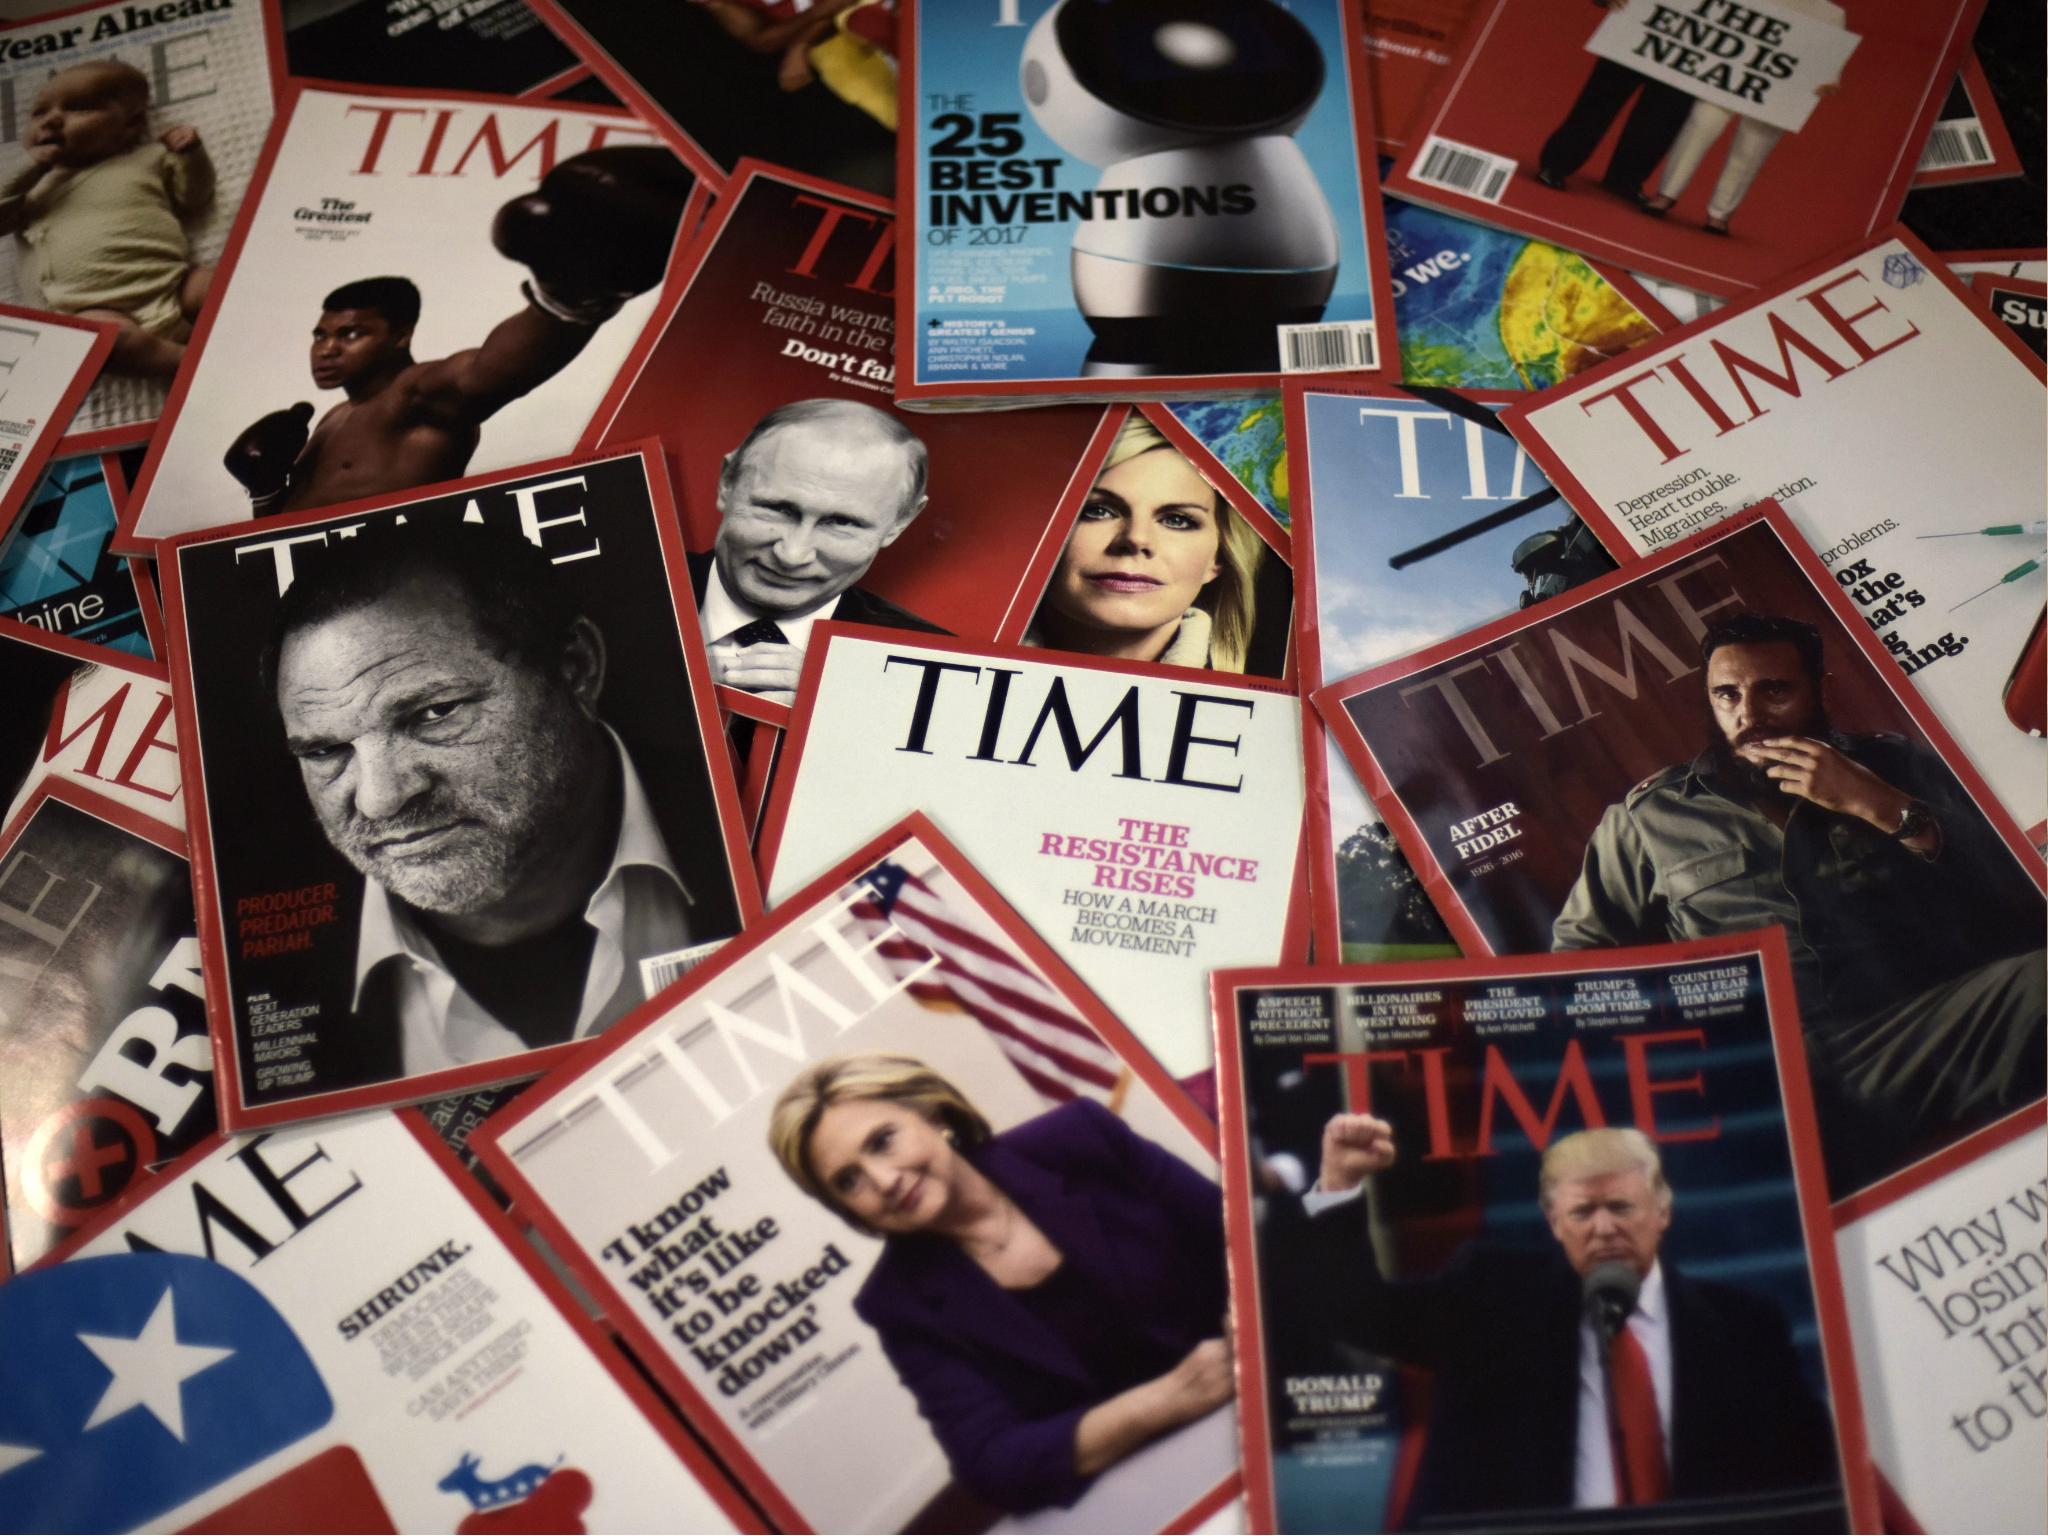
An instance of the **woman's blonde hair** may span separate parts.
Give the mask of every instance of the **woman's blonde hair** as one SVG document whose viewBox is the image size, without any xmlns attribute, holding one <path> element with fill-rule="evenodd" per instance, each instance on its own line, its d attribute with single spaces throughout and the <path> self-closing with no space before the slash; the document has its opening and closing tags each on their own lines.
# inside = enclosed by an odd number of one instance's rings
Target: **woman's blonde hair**
<svg viewBox="0 0 2048 1536">
<path fill-rule="evenodd" d="M 801 1189 L 864 1231 L 870 1230 L 850 1215 L 817 1176 L 810 1158 L 810 1142 L 825 1111 L 836 1103 L 855 1100 L 884 1100 L 906 1105 L 946 1132 L 957 1147 L 970 1148 L 989 1141 L 993 1133 L 987 1120 L 948 1079 L 914 1056 L 867 1051 L 826 1058 L 807 1067 L 782 1091 L 771 1112 L 768 1130 L 769 1145 L 786 1172 Z"/>
<path fill-rule="evenodd" d="M 1212 504 L 1219 532 L 1219 572 L 1197 600 L 1210 614 L 1212 622 L 1209 666 L 1217 671 L 1244 672 L 1256 619 L 1256 578 L 1267 549 L 1256 531 L 1212 485 Z M 1163 449 L 1179 453 L 1178 448 L 1140 411 L 1133 409 L 1123 424 L 1102 467 L 1102 474 L 1141 454 Z"/>
</svg>

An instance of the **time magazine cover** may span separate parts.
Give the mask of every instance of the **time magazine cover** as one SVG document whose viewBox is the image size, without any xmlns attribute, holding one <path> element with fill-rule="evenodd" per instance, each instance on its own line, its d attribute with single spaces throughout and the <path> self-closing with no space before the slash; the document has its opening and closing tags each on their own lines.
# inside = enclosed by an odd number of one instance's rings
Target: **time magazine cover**
<svg viewBox="0 0 2048 1536">
<path fill-rule="evenodd" d="M 0 304 L 0 538 L 4 538 L 40 481 L 43 469 L 63 443 L 66 428 L 115 348 L 116 327 L 100 318 L 76 319 Z"/>
<path fill-rule="evenodd" d="M 425 1099 L 530 1074 L 612 1024 L 760 910 L 660 459 L 646 448 L 479 477 L 427 498 L 391 499 L 189 536 L 165 551 L 166 612 L 197 808 L 194 862 L 225 1127 L 235 1130 L 375 1104 Z"/>
<path fill-rule="evenodd" d="M 1414 122 L 1387 189 L 1708 293 L 1736 298 L 1895 219 L 1927 138 L 1965 55 L 1983 0 L 1758 0 L 1746 5 L 1727 0 L 1485 0 L 1470 21 L 1461 51 Z"/>
<path fill-rule="evenodd" d="M 184 0 L 151 6 L 119 3 L 58 10 L 0 27 L 0 233 L 0 301 L 113 325 L 119 336 L 108 366 L 91 390 L 53 422 L 71 454 L 144 441 L 163 410 L 269 130 L 284 72 L 276 20 L 267 0 Z"/>
<path fill-rule="evenodd" d="M 1081 397 L 1160 398 L 1241 393 L 1296 369 L 1394 370 L 1394 338 L 1356 6 L 1333 0 L 1205 0 L 1177 7 L 1164 25 L 1153 7 L 1079 0 L 990 0 L 975 4 L 911 3 L 905 5 L 901 190 L 898 399 L 917 407 Z"/>
<path fill-rule="evenodd" d="M 485 1163 L 744 1487 L 782 1531 L 1151 1531 L 1193 1528 L 1235 1494 L 1237 1453 L 1225 1319 L 1224 1231 L 1212 1130 L 1109 1012 L 923 816 L 913 815 L 841 860 L 598 1048 L 545 1079 L 476 1136 Z"/>
<path fill-rule="evenodd" d="M 1219 973 L 1212 982 L 1226 1105 L 1222 1140 L 1251 1528 L 1283 1532 L 1430 1530 L 1865 1530 L 1880 1529 L 1784 939 L 1769 930 L 1695 942 L 1563 956 Z"/>
<path fill-rule="evenodd" d="M 546 95 L 579 72 L 579 61 L 524 0 L 279 0 L 289 72 L 299 77 L 428 90 L 456 88 L 505 95 Z"/>
<path fill-rule="evenodd" d="M 1708 937 L 1776 922 L 1786 926 L 1834 1199 L 1847 1199 L 2043 1097 L 2044 1061 L 2043 863 L 1780 507 L 1772 504 L 1537 606 L 1324 688 L 1314 697 L 1467 954 L 1522 953 Z"/>
<path fill-rule="evenodd" d="M 1508 406 L 1502 417 L 1617 560 L 1641 555 L 1768 496 L 1779 499 L 1846 594 L 2022 827 L 2040 828 L 2048 811 L 2048 746 L 2008 711 L 2004 685 L 2044 609 L 2040 469 L 2048 450 L 2042 363 L 1908 233 L 1900 230 L 1773 284 L 1769 294 L 1716 313 L 1545 397 Z M 1920 446 L 1931 422 L 1939 425 L 1943 452 L 1931 457 Z"/>
<path fill-rule="evenodd" d="M 1298 700 L 1277 685 L 1117 661 L 838 630 L 833 627 L 810 663 L 760 838 L 760 861 L 771 904 L 830 867 L 848 843 L 919 809 L 952 838 L 1198 1102 L 1211 1105 L 1212 1045 L 1200 1021 L 1200 976 L 1218 966 L 1273 962 L 1300 955 L 1307 934 L 1296 896 L 1302 789 Z"/>
<path fill-rule="evenodd" d="M 126 651 L 93 645 L 9 618 L 0 618 L 0 794 L 7 802 L 3 826 L 13 823 L 39 785 L 53 779 L 70 781 L 183 832 L 185 825 L 172 692 L 166 667 Z"/>
<path fill-rule="evenodd" d="M 651 7 L 633 0 L 531 0 L 534 7 L 618 97 L 658 130 L 699 174 L 720 185 L 750 156 L 889 199 L 896 188 L 898 0 L 705 0 Z"/>
<path fill-rule="evenodd" d="M 51 462 L 12 528 L 0 541 L 0 615 L 97 645 L 124 650 L 145 660 L 153 655 L 144 608 L 147 578 L 110 550 L 117 524 L 117 470 L 109 456 L 84 455 Z"/>
<path fill-rule="evenodd" d="M 1093 473 L 1084 460 L 1111 436 L 1103 409 L 1083 405 L 970 417 L 906 413 L 893 403 L 894 207 L 885 201 L 751 160 L 740 166 L 586 433 L 585 446 L 659 436 L 675 468 L 684 540 L 721 704 L 750 718 L 785 724 L 812 623 L 825 618 L 991 640 L 1012 617 L 1020 630 L 1036 592 L 1022 587 L 1033 560 L 1063 540 Z M 716 388 L 704 389 L 708 360 L 715 360 Z"/>
<path fill-rule="evenodd" d="M 1407 391 L 1335 379 L 1291 382 L 1287 390 L 1288 446 L 1302 595 L 1297 628 L 1301 673 L 1307 691 L 1542 600 L 1614 567 L 1495 416 L 1512 395 L 1471 391 Z M 1356 961 L 1407 958 L 1415 945 L 1441 945 L 1449 939 L 1335 740 L 1314 729 L 1307 753 L 1311 873 L 1318 951 Z"/>
<path fill-rule="evenodd" d="M 0 1288 L 0 1322 L 11 1343 L 0 1369 L 0 1438 L 14 1451 L 0 1471 L 0 1500 L 22 1529 L 241 1531 L 304 1529 L 309 1521 L 348 1531 L 757 1531 L 759 1519 L 416 1115 L 387 1112 L 204 1146 L 122 1201 L 49 1261 Z"/>
<path fill-rule="evenodd" d="M 174 829 L 64 780 L 42 784 L 0 836 L 0 1153 L 4 1175 L 5 1269 L 22 1269 L 120 1196 L 132 1184 L 213 1132 L 215 1124 L 211 1063 L 184 837 Z"/>
<path fill-rule="evenodd" d="M 207 355 L 181 379 L 122 517 L 122 552 L 151 554 L 155 542 L 187 531 L 412 489 L 571 451 L 648 318 L 697 180 L 640 122 L 616 110 L 475 96 L 300 87 L 286 100 L 198 333 Z"/>
</svg>

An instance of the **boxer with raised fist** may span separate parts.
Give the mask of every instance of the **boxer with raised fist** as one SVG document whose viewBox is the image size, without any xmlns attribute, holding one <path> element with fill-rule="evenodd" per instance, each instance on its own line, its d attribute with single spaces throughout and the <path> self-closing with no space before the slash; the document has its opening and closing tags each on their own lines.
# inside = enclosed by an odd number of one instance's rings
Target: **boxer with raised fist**
<svg viewBox="0 0 2048 1536">
<path fill-rule="evenodd" d="M 660 283 L 692 183 L 691 173 L 666 149 L 652 146 L 613 146 L 580 153 L 553 166 L 535 190 L 505 203 L 492 222 L 491 238 L 499 252 L 529 269 L 522 308 L 495 326 L 479 346 L 422 363 L 410 351 L 421 303 L 418 288 L 405 277 L 377 276 L 346 283 L 327 295 L 312 334 L 311 373 L 316 389 L 341 389 L 346 397 L 308 430 L 314 407 L 304 402 L 267 414 L 244 429 L 226 451 L 224 466 L 249 491 L 254 516 L 319 507 L 457 478 L 466 471 L 486 419 L 569 366 L 599 327 L 628 300 Z"/>
</svg>

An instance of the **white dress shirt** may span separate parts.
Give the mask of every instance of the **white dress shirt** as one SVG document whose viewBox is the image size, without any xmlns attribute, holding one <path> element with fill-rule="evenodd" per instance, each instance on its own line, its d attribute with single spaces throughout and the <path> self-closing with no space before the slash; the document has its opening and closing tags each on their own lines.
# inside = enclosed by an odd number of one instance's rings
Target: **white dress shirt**
<svg viewBox="0 0 2048 1536">
<path fill-rule="evenodd" d="M 1578 1418 L 1574 1480 L 1574 1508 L 1605 1508 L 1616 1504 L 1616 1482 L 1607 1417 L 1607 1385 L 1602 1367 L 1599 1341 L 1592 1321 L 1581 1319 L 1580 1328 Z M 1672 1415 L 1672 1369 L 1670 1323 L 1660 1262 L 1654 1262 L 1642 1283 L 1634 1310 L 1625 1325 L 1642 1346 L 1649 1365 L 1668 1471 Z"/>
<path fill-rule="evenodd" d="M 572 1039 L 600 1032 L 644 999 L 636 961 L 683 947 L 691 941 L 690 895 L 668 852 L 638 774 L 622 741 L 607 727 L 623 777 L 622 818 L 609 869 L 590 896 L 583 915 L 597 932 Z M 525 1051 L 532 1047 L 495 1019 L 461 987 L 414 918 L 375 881 L 366 881 L 359 937 L 353 1007 L 358 1013 L 371 972 L 387 964 L 397 971 L 396 997 L 405 1076 L 413 1076 Z"/>
<path fill-rule="evenodd" d="M 724 587 L 718 563 L 714 557 L 708 570 L 704 597 L 700 607 L 701 632 L 707 645 L 723 640 L 747 625 L 761 619 L 770 619 L 781 630 L 789 644 L 801 652 L 806 651 L 812 627 L 821 619 L 829 618 L 837 608 L 842 594 L 837 594 L 829 601 L 801 616 L 765 613 L 741 602 Z"/>
</svg>

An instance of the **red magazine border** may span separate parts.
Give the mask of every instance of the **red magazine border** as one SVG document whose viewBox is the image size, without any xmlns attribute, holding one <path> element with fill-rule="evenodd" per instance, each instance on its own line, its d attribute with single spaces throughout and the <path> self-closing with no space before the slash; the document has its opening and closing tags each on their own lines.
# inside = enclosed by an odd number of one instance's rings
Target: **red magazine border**
<svg viewBox="0 0 2048 1536">
<path fill-rule="evenodd" d="M 1973 109 L 1993 157 L 1989 164 L 1916 172 L 1910 184 L 1910 190 L 2001 180 L 2024 176 L 2025 170 L 2001 109 L 1973 44 L 1965 48 L 1956 81 Z"/>
<path fill-rule="evenodd" d="M 239 1069 L 237 1020 L 229 996 L 226 960 L 227 931 L 212 840 L 180 560 L 188 548 L 239 541 L 258 531 L 254 524 L 239 523 L 177 536 L 163 543 L 162 577 L 186 806 L 220 1123 L 228 1133 L 272 1127 L 368 1108 L 411 1103 L 543 1072 L 590 1043 L 578 1040 L 379 1084 L 309 1093 L 271 1105 L 245 1104 Z M 328 523 L 604 462 L 638 459 L 645 475 L 701 740 L 743 929 L 758 921 L 763 911 L 731 759 L 722 733 L 681 545 L 679 524 L 659 445 L 651 441 L 592 454 L 575 454 L 423 488 L 265 519 L 259 529 L 266 539 L 293 528 Z"/>
<path fill-rule="evenodd" d="M 1291 966 L 1214 972 L 1210 981 L 1218 1061 L 1227 1237 L 1231 1267 L 1240 1402 L 1259 1403 L 1257 1413 L 1240 1413 L 1245 1480 L 1253 1530 L 1278 1529 L 1265 1412 L 1263 1339 L 1262 1316 L 1246 1169 L 1249 1157 L 1241 1044 L 1234 1006 L 1237 991 L 1259 987 L 1322 987 L 1399 985 L 1628 969 L 1664 969 L 1730 956 L 1756 956 L 1763 969 L 1779 1086 L 1835 1427 L 1836 1448 L 1853 1530 L 1880 1530 L 1879 1505 L 1825 1180 L 1802 1031 L 1782 929 L 1774 929 L 1670 944 L 1535 955 L 1411 961 L 1365 966 Z"/>
<path fill-rule="evenodd" d="M 111 322 L 81 320 L 71 316 L 9 304 L 0 304 L 0 318 L 24 321 L 33 326 L 84 333 L 91 338 L 84 355 L 38 430 L 28 438 L 14 469 L 12 482 L 0 502 L 0 540 L 4 540 L 42 479 L 44 471 L 55 458 L 79 456 L 90 449 L 75 446 L 84 440 L 66 437 L 65 430 L 101 372 L 112 349 L 118 328 Z"/>
</svg>

